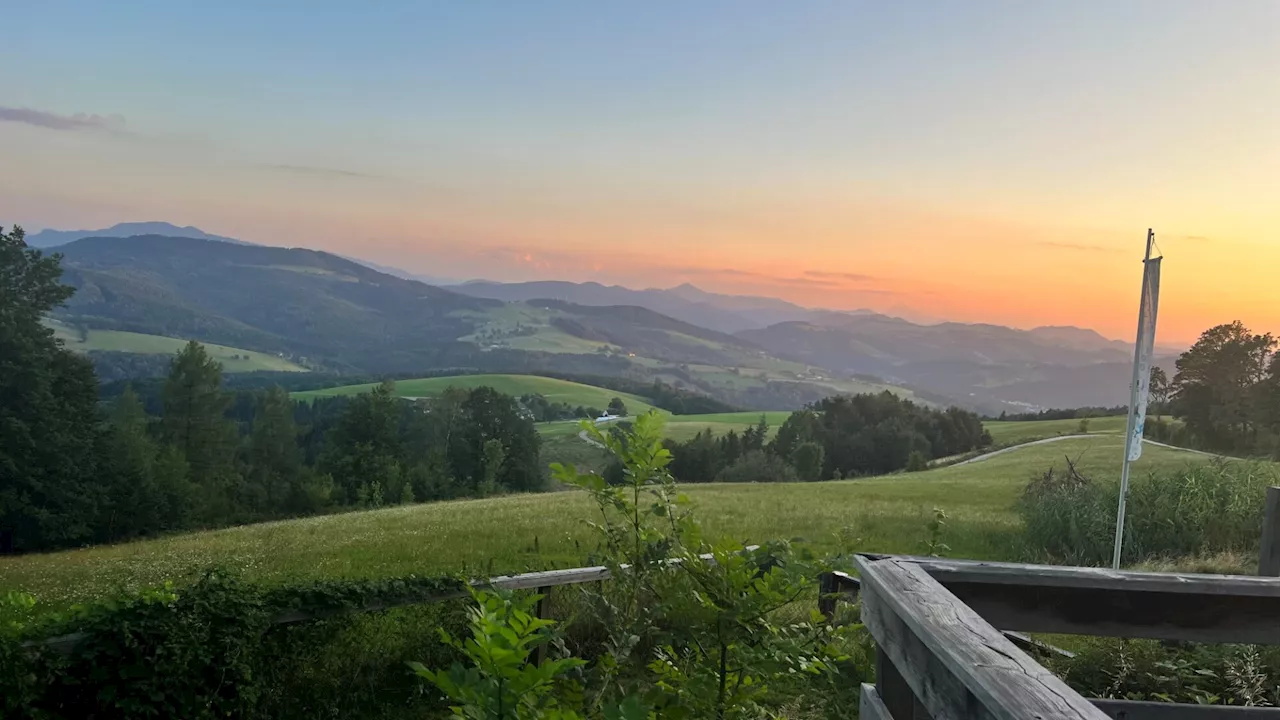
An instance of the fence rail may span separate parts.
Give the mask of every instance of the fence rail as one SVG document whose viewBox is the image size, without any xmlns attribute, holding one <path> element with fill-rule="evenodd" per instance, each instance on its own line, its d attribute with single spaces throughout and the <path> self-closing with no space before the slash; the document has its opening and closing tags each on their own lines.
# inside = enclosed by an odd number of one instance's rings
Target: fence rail
<svg viewBox="0 0 1280 720">
<path fill-rule="evenodd" d="M 866 717 L 899 720 L 930 718 L 1009 718 L 1151 720 L 1280 720 L 1280 709 L 1159 703 L 1083 698 L 1020 650 L 1017 631 L 1146 638 L 1218 643 L 1280 644 L 1280 578 L 1218 575 L 1185 575 L 898 556 L 861 555 L 856 560 L 862 583 L 862 618 L 877 644 L 877 682 L 870 695 L 864 693 L 862 711 Z"/>
</svg>

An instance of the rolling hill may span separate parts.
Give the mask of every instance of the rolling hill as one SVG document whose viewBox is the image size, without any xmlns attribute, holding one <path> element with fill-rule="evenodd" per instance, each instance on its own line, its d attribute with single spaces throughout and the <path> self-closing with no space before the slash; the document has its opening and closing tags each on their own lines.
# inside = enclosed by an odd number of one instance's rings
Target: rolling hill
<svg viewBox="0 0 1280 720">
<path fill-rule="evenodd" d="M 481 567 L 492 574 L 584 565 L 595 543 L 584 520 L 595 511 L 581 492 L 558 492 L 414 505 L 266 523 L 53 553 L 0 557 L 0 576 L 8 586 L 31 592 L 55 609 L 100 598 L 120 591 L 190 581 L 214 561 L 242 569 L 246 579 L 267 584 L 338 578 L 368 578 L 472 572 Z M 1098 479 L 1114 480 L 1119 474 L 1124 439 L 1114 434 L 1020 449 L 978 464 L 858 480 L 781 484 L 685 484 L 681 490 L 689 495 L 709 536 L 759 542 L 775 538 L 806 540 L 823 552 L 841 551 L 844 531 L 854 529 L 858 552 L 920 553 L 932 506 L 947 510 L 946 540 L 950 555 L 976 559 L 1017 560 L 1022 537 L 1016 507 L 1029 477 L 1052 466 L 1063 467 L 1064 456 L 1074 457 L 1081 472 Z M 1150 446 L 1133 468 L 1140 474 L 1210 461 L 1186 452 Z"/>
<path fill-rule="evenodd" d="M 516 283 L 501 283 L 486 281 L 474 281 L 449 287 L 463 294 L 512 302 L 555 300 L 582 306 L 631 306 L 643 308 L 698 326 L 724 333 L 734 333 L 742 330 L 765 327 L 776 322 L 810 318 L 814 311 L 774 298 L 727 295 L 707 292 L 688 284 L 668 289 L 652 289 L 636 290 L 616 285 L 608 286 L 593 282 L 536 281 Z"/>
<path fill-rule="evenodd" d="M 807 366 L 777 360 L 746 340 L 675 319 L 635 306 L 583 306 L 555 300 L 508 303 L 470 296 L 382 273 L 337 256 L 312 250 L 240 245 L 199 239 L 139 236 L 126 238 L 85 238 L 63 246 L 65 280 L 79 289 L 56 318 L 90 330 L 186 338 L 295 359 L 300 364 L 322 371 L 405 374 L 443 369 L 504 372 L 548 372 L 617 376 L 678 382 L 695 391 L 734 397 L 740 406 L 775 410 L 796 407 L 834 392 L 830 386 L 802 385 Z M 718 378 L 737 377 L 741 387 L 733 388 Z"/>
<path fill-rule="evenodd" d="M 473 324 L 452 314 L 458 311 L 479 311 L 500 305 L 495 301 L 467 297 L 418 282 L 394 277 L 330 254 L 311 250 L 239 245 L 199 239 L 140 236 L 125 238 L 85 238 L 62 247 L 66 281 L 79 290 L 57 315 L 90 327 L 196 339 L 272 353 L 285 352 L 341 370 L 393 371 L 429 368 L 457 338 L 472 331 Z"/>
<path fill-rule="evenodd" d="M 640 291 L 585 283 L 472 284 L 443 288 L 391 275 L 332 254 L 304 249 L 246 245 L 214 239 L 150 236 L 83 238 L 62 246 L 66 281 L 79 289 L 57 318 L 90 329 L 184 338 L 290 358 L 309 368 L 344 373 L 411 374 L 434 370 L 584 374 L 659 380 L 711 395 L 735 406 L 772 410 L 791 409 L 836 392 L 893 392 L 940 404 L 954 403 L 993 413 L 1039 407 L 1120 404 L 1128 397 L 1129 346 L 1076 327 L 1047 327 L 1026 331 L 993 325 L 950 323 L 923 325 L 875 313 L 808 310 L 777 299 L 710 294 L 692 286 Z M 670 316 L 650 306 L 661 306 L 700 322 Z M 706 326 L 737 327 L 755 324 L 734 333 Z M 762 326 L 777 317 L 801 317 Z"/>
<path fill-rule="evenodd" d="M 601 409 L 607 407 L 612 398 L 617 397 L 624 401 L 629 413 L 642 413 L 654 408 L 647 399 L 636 395 L 585 384 L 540 376 L 505 374 L 479 374 L 475 375 L 453 376 L 400 380 L 395 383 L 397 395 L 410 398 L 434 396 L 451 387 L 465 389 L 487 386 L 505 394 L 517 397 L 527 394 L 541 394 L 550 401 Z M 291 393 L 293 399 L 304 400 L 322 397 L 362 394 L 371 391 L 377 384 L 367 383 Z"/>
<path fill-rule="evenodd" d="M 924 388 L 951 397 L 968 398 L 970 403 L 995 411 L 1008 406 L 1069 407 L 1121 404 L 1127 400 L 1131 371 L 1131 346 L 1079 328 L 1041 328 L 1025 331 L 994 325 L 953 323 L 922 325 L 880 315 L 852 315 L 831 313 L 809 322 L 788 322 L 736 334 L 778 356 L 842 372 L 869 373 L 897 383 Z"/>
<path fill-rule="evenodd" d="M 88 354 L 92 357 L 99 353 L 122 353 L 138 355 L 171 357 L 183 348 L 187 341 L 176 338 L 114 330 L 87 330 L 83 332 L 59 322 L 49 320 L 56 336 L 71 350 Z M 308 372 L 307 368 L 277 355 L 261 353 L 236 347 L 205 343 L 206 352 L 223 366 L 224 372 L 232 373 L 265 371 L 276 372 Z"/>
</svg>

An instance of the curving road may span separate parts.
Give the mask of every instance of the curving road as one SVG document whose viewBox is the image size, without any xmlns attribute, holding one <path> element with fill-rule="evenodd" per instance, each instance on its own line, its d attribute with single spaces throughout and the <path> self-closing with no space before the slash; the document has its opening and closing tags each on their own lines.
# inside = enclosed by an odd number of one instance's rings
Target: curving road
<svg viewBox="0 0 1280 720">
<path fill-rule="evenodd" d="M 1072 439 L 1108 437 L 1118 437 L 1123 439 L 1123 435 L 1096 433 L 1092 434 L 1081 434 L 1061 435 L 1029 442 L 1001 449 L 957 463 L 953 466 L 958 466 L 981 462 L 1006 453 L 1028 447 Z M 1229 457 L 1216 454 L 1162 443 L 1144 438 L 1143 442 L 1147 444 L 1173 450 L 1181 451 L 1209 457 Z"/>
</svg>

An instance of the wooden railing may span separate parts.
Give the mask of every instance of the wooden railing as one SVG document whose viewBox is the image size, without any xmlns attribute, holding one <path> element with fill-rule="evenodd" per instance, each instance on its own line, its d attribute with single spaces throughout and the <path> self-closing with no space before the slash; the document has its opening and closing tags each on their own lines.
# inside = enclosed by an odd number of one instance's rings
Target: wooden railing
<svg viewBox="0 0 1280 720">
<path fill-rule="evenodd" d="M 1242 576 L 1123 572 L 1099 569 L 888 556 L 862 555 L 855 560 L 861 577 L 862 619 L 877 645 L 877 681 L 862 688 L 862 717 L 898 720 L 981 718 L 1228 720 L 1235 718 L 1280 718 L 1280 709 L 1137 702 L 1082 697 L 1024 652 L 1004 631 L 1072 634 L 1218 643 L 1280 644 L 1280 579 Z"/>
</svg>

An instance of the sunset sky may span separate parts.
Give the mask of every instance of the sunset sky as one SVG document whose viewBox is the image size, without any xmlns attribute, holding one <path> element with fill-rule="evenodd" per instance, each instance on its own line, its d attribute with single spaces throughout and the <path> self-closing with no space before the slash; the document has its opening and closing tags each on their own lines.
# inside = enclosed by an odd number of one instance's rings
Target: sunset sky
<svg viewBox="0 0 1280 720">
<path fill-rule="evenodd" d="M 807 305 L 1019 326 L 1074 324 L 1131 339 L 1146 229 L 1153 226 L 1166 259 L 1160 342 L 1186 342 L 1210 325 L 1239 318 L 1258 330 L 1280 330 L 1280 2 L 814 2 L 243 2 L 0 2 L 4 33 L 0 83 L 0 224 L 63 229 L 101 227 L 123 221 L 163 220 L 258 242 L 324 249 L 448 278 L 595 280 L 641 287 L 693 283 L 708 290 L 780 296 Z"/>
</svg>

